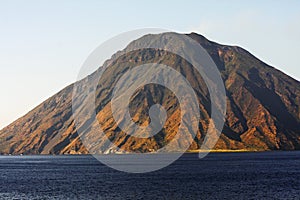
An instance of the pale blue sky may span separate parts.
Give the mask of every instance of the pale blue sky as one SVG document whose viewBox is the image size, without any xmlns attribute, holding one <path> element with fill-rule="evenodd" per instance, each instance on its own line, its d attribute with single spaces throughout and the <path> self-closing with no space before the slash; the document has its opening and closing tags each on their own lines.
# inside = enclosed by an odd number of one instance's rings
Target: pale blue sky
<svg viewBox="0 0 300 200">
<path fill-rule="evenodd" d="M 117 34 L 135 29 L 150 27 L 164 28 L 181 32 L 197 32 L 212 40 L 225 44 L 232 44 L 242 46 L 267 63 L 300 80 L 300 68 L 298 64 L 300 49 L 300 1 L 230 1 L 163 1 L 159 0 L 145 1 L 101 1 L 91 0 L 87 1 L 39 0 L 16 1 L 12 0 L 0 1 L 0 89 L 1 93 L 0 104 L 0 128 L 12 122 L 61 89 L 76 80 L 76 77 L 81 65 L 94 48 L 104 41 Z"/>
</svg>

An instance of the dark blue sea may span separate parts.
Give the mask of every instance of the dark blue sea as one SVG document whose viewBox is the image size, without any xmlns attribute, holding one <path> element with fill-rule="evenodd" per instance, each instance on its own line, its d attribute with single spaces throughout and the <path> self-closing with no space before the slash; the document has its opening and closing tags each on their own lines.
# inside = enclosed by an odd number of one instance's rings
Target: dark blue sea
<svg viewBox="0 0 300 200">
<path fill-rule="evenodd" d="M 0 156 L 0 199 L 123 199 L 147 199 L 151 200 L 162 199 L 232 199 L 300 199 L 300 151 L 293 152 L 271 152 L 249 153 L 212 153 L 200 160 L 197 154 L 185 154 L 173 164 L 159 171 L 142 174 L 131 174 L 110 169 L 91 156 Z"/>
</svg>

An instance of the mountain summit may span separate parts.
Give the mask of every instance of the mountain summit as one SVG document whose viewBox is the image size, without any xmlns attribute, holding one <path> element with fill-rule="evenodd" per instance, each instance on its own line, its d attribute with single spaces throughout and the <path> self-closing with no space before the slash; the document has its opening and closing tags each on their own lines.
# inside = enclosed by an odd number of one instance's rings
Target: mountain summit
<svg viewBox="0 0 300 200">
<path fill-rule="evenodd" d="M 199 43 L 208 53 L 217 65 L 225 85 L 227 102 L 226 119 L 222 135 L 213 149 L 232 150 L 249 150 L 253 151 L 276 150 L 300 150 L 300 82 L 261 61 L 245 50 L 239 47 L 222 45 L 208 40 L 204 37 L 195 33 L 187 35 Z M 145 125 L 149 124 L 149 108 L 155 104 L 160 104 L 166 109 L 168 118 L 164 127 L 158 134 L 150 138 L 138 139 L 130 136 L 120 130 L 113 118 L 111 111 L 110 98 L 117 81 L 130 67 L 150 63 L 160 63 L 171 67 L 184 75 L 197 94 L 202 117 L 199 123 L 199 130 L 189 150 L 197 150 L 203 141 L 208 125 L 210 113 L 210 102 L 208 90 L 200 74 L 196 73 L 190 64 L 180 57 L 162 50 L 144 49 L 134 51 L 119 57 L 112 63 L 106 62 L 109 66 L 100 80 L 96 92 L 96 109 L 97 121 L 91 121 L 87 118 L 81 123 L 90 125 L 88 129 L 84 130 L 87 134 L 95 132 L 95 123 L 100 123 L 107 137 L 120 149 L 131 152 L 150 152 L 159 149 L 168 143 L 175 135 L 180 123 L 179 116 L 182 111 L 177 99 L 171 91 L 162 86 L 151 84 L 139 88 L 131 98 L 130 106 L 130 113 L 136 124 Z M 72 105 L 73 83 L 48 99 L 27 114 L 0 131 L 0 154 L 60 154 L 89 153 L 83 145 L 77 132 L 72 114 Z M 117 151 L 99 138 L 96 138 L 100 147 L 99 154 Z M 97 72 L 80 81 L 88 83 L 95 80 Z M 163 35 L 149 35 L 155 40 L 160 40 Z M 137 42 L 143 42 L 143 37 L 128 45 L 127 49 Z M 180 150 L 181 143 L 172 147 L 174 151 Z"/>
</svg>

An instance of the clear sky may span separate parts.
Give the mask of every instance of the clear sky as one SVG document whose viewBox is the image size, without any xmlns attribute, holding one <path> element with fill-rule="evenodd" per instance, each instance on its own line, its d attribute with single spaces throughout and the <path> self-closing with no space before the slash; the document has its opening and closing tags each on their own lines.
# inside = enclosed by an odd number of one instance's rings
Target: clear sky
<svg viewBox="0 0 300 200">
<path fill-rule="evenodd" d="M 151 27 L 163 28 L 183 32 L 197 32 L 205 36 L 209 39 L 220 43 L 238 45 L 245 48 L 267 63 L 300 80 L 300 67 L 298 63 L 300 50 L 300 1 L 269 0 L 261 1 L 179 1 L 173 0 L 165 1 L 161 0 L 143 1 L 139 0 L 117 1 L 107 1 L 90 0 L 86 1 L 66 0 L 28 0 L 24 1 L 0 0 L 0 90 L 1 94 L 0 103 L 0 129 L 25 114 L 44 100 L 51 96 L 67 85 L 75 81 L 80 67 L 91 51 L 104 41 L 119 33 L 135 29 Z"/>
</svg>

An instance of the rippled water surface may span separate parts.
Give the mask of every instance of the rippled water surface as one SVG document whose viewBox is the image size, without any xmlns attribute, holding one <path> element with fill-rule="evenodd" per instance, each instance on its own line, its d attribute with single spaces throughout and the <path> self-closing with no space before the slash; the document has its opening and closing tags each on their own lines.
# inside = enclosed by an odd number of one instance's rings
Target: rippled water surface
<svg viewBox="0 0 300 200">
<path fill-rule="evenodd" d="M 177 161 L 171 165 L 159 171 L 143 174 L 129 174 L 111 169 L 100 163 L 91 156 L 0 156 L 0 199 L 152 199 L 250 199 L 300 199 L 300 151 L 295 152 L 275 152 L 253 153 L 210 153 L 206 158 L 199 160 L 197 154 L 185 154 Z"/>
</svg>

